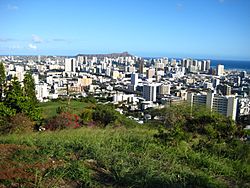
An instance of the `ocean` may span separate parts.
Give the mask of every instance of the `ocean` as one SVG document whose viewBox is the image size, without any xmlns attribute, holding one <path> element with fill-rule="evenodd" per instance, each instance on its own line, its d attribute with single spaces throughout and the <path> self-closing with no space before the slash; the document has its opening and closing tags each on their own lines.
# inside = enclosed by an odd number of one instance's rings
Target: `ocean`
<svg viewBox="0 0 250 188">
<path fill-rule="evenodd" d="M 230 60 L 211 60 L 211 65 L 212 67 L 216 67 L 217 64 L 221 64 L 224 65 L 225 69 L 228 70 L 233 70 L 244 71 L 242 70 L 249 72 L 250 72 L 250 61 L 246 61 Z"/>
</svg>

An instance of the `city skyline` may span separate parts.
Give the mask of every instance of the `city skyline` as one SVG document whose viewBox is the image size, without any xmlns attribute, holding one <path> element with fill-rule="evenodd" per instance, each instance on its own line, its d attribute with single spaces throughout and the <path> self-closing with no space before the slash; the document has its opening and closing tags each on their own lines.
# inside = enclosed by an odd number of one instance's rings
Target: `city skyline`
<svg viewBox="0 0 250 188">
<path fill-rule="evenodd" d="M 127 51 L 134 55 L 152 57 L 168 56 L 173 57 L 185 57 L 219 59 L 250 60 L 250 2 L 246 0 L 237 1 L 233 0 L 187 1 L 174 0 L 165 2 L 161 0 L 155 1 L 130 0 L 117 2 L 113 0 L 105 1 L 96 0 L 92 1 L 47 1 L 24 1 L 20 0 L 6 1 L 4 0 L 0 2 L 1 23 L 0 36 L 0 55 L 75 55 L 79 53 L 106 53 Z"/>
</svg>

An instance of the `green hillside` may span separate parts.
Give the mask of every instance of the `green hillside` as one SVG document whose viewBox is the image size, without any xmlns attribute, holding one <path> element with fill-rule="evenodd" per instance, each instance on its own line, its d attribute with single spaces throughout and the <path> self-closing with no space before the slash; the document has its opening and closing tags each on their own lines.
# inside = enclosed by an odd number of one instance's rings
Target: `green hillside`
<svg viewBox="0 0 250 188">
<path fill-rule="evenodd" d="M 199 151 L 192 146 L 197 140 L 191 143 L 182 141 L 175 145 L 169 145 L 159 141 L 154 135 L 157 134 L 157 130 L 138 128 L 134 128 L 128 129 L 122 127 L 118 128 L 85 128 L 66 130 L 54 132 L 49 132 L 4 136 L 0 138 L 1 163 L 0 164 L 0 185 L 8 187 L 14 186 L 33 187 L 63 187 L 67 185 L 71 187 L 103 187 L 107 186 L 122 187 L 232 187 L 249 187 L 250 170 L 248 161 L 236 160 L 226 156 L 226 154 L 216 154 L 205 150 Z"/>
<path fill-rule="evenodd" d="M 80 113 L 80 111 L 85 107 L 89 105 L 85 102 L 75 100 L 71 100 L 69 104 L 68 105 L 68 101 L 63 101 L 57 100 L 59 101 L 52 101 L 38 104 L 41 109 L 43 118 L 50 118 L 56 115 L 57 113 L 57 111 L 56 111 L 58 107 L 66 106 L 67 105 L 70 109 L 72 113 Z"/>
<path fill-rule="evenodd" d="M 173 106 L 160 109 L 150 109 L 146 112 L 157 118 L 152 119 L 141 125 L 118 113 L 113 105 L 107 105 L 97 104 L 90 99 L 75 101 L 59 101 L 40 104 L 37 112 L 41 111 L 42 115 L 37 121 L 33 121 L 24 113 L 19 113 L 8 115 L 8 108 L 3 105 L 2 113 L 7 115 L 0 118 L 0 187 L 113 187 L 241 187 L 250 187 L 250 144 L 245 138 L 245 134 L 241 126 L 229 118 L 211 112 L 201 107 L 192 107 L 184 105 Z M 41 127 L 45 127 L 47 131 L 38 131 Z"/>
</svg>

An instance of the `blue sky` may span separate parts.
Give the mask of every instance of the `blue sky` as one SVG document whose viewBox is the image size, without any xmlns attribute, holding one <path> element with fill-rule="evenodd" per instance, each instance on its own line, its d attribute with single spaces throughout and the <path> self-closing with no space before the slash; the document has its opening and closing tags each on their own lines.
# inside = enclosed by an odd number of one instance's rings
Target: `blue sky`
<svg viewBox="0 0 250 188">
<path fill-rule="evenodd" d="M 250 60 L 250 0 L 81 0 L 0 0 L 0 54 L 9 55 L 75 55 L 79 53 L 101 53 L 120 52 L 127 51 L 135 55 L 147 57 L 152 56 L 185 57 L 220 59 L 233 59 Z"/>
</svg>

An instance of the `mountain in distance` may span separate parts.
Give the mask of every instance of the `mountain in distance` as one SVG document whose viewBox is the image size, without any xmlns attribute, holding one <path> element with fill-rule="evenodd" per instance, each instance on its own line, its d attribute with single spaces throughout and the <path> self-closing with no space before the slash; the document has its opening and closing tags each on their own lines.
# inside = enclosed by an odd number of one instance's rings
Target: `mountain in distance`
<svg viewBox="0 0 250 188">
<path fill-rule="evenodd" d="M 121 52 L 123 53 L 118 53 L 102 54 L 79 54 L 76 56 L 85 56 L 89 58 L 95 57 L 100 58 L 108 57 L 109 58 L 125 57 L 129 57 L 134 56 L 130 54 L 127 52 Z"/>
</svg>

